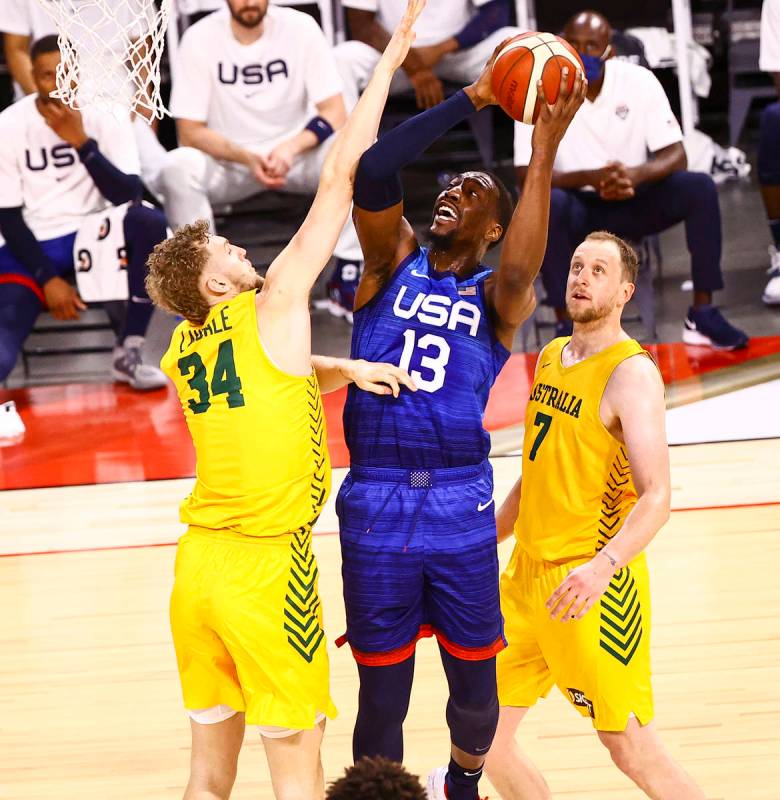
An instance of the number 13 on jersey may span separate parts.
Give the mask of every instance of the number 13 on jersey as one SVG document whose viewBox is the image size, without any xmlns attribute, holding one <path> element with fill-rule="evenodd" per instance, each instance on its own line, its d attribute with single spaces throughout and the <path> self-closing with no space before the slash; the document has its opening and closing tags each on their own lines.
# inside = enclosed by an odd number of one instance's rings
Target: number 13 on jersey
<svg viewBox="0 0 780 800">
<path fill-rule="evenodd" d="M 440 389 L 444 385 L 446 369 L 451 353 L 450 345 L 443 337 L 429 333 L 424 334 L 417 339 L 416 331 L 412 329 L 405 329 L 404 334 L 404 346 L 399 365 L 400 368 L 406 370 L 410 375 L 419 389 L 432 393 Z M 415 363 L 420 369 L 411 368 L 413 357 Z"/>
</svg>

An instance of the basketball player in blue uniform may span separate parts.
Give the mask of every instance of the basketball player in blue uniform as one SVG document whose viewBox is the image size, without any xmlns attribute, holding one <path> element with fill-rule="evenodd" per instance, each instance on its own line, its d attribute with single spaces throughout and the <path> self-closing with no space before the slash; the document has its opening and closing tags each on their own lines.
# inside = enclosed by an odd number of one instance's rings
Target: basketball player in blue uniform
<svg viewBox="0 0 780 800">
<path fill-rule="evenodd" d="M 543 106 L 533 137 L 533 155 L 522 199 L 514 213 L 512 198 L 498 178 L 486 172 L 467 172 L 454 178 L 436 200 L 430 232 L 431 248 L 421 247 L 404 213 L 399 171 L 454 125 L 496 100 L 490 86 L 492 58 L 477 81 L 441 104 L 399 125 L 363 155 L 356 174 L 354 216 L 366 264 L 356 295 L 352 357 L 393 362 L 407 369 L 419 388 L 391 404 L 350 392 L 343 418 L 352 467 L 338 495 L 348 641 L 358 664 L 361 695 L 353 742 L 353 757 L 381 755 L 400 761 L 403 756 L 402 725 L 407 712 L 413 676 L 415 644 L 420 637 L 436 635 L 450 691 L 447 716 L 452 742 L 452 760 L 429 777 L 429 797 L 472 800 L 498 722 L 494 655 L 505 646 L 500 609 L 491 468 L 487 460 L 491 441 L 481 422 L 491 385 L 509 356 L 515 332 L 535 307 L 533 286 L 546 246 L 553 158 L 561 138 L 584 97 L 585 79 L 579 74 L 570 93 L 563 86 L 555 106 Z M 505 239 L 499 268 L 495 273 L 481 264 L 486 251 Z"/>
</svg>

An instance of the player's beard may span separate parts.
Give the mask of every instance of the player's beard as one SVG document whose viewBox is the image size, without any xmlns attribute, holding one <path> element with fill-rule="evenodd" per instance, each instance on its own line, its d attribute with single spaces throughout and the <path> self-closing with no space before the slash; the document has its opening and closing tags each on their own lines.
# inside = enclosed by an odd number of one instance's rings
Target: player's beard
<svg viewBox="0 0 780 800">
<path fill-rule="evenodd" d="M 259 289 L 262 287 L 264 281 L 263 277 L 256 273 L 252 276 L 248 275 L 242 277 L 239 283 L 239 291 L 244 292 Z"/>
<path fill-rule="evenodd" d="M 453 244 L 457 231 L 457 229 L 453 229 L 449 232 L 445 234 L 437 234 L 429 229 L 429 240 L 434 249 L 441 251 L 447 251 Z"/>
<path fill-rule="evenodd" d="M 267 12 L 267 7 L 261 8 L 253 6 L 247 7 L 241 7 L 236 10 L 231 2 L 228 2 L 229 9 L 232 17 L 242 27 L 250 29 L 255 28 L 261 24 Z"/>
<path fill-rule="evenodd" d="M 608 317 L 612 312 L 616 305 L 616 298 L 613 297 L 599 305 L 592 305 L 588 308 L 574 309 L 571 304 L 567 303 L 567 312 L 574 323 L 585 324 L 597 321 Z"/>
</svg>

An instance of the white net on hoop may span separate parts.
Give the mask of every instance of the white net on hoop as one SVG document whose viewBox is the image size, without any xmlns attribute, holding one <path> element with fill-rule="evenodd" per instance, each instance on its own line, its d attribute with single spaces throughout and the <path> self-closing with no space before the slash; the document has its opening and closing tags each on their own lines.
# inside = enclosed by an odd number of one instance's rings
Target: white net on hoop
<svg viewBox="0 0 780 800">
<path fill-rule="evenodd" d="M 165 35 L 173 0 L 37 0 L 55 23 L 58 31 L 61 60 L 57 70 L 57 90 L 51 93 L 73 109 L 97 106 L 115 111 L 119 104 L 150 120 L 163 117 L 167 113 L 160 95 L 160 64 L 165 42 Z"/>
</svg>

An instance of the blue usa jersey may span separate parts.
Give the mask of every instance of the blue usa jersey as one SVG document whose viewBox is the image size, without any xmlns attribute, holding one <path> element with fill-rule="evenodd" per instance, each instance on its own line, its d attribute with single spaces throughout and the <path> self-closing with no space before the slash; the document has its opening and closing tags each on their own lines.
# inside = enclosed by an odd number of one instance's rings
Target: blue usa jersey
<svg viewBox="0 0 780 800">
<path fill-rule="evenodd" d="M 488 456 L 491 441 L 483 426 L 483 416 L 491 386 L 511 353 L 498 341 L 488 317 L 483 284 L 492 271 L 483 267 L 470 278 L 459 280 L 452 272 L 438 273 L 429 265 L 427 248 L 419 248 L 402 262 L 387 285 L 372 301 L 355 313 L 351 358 L 393 363 L 409 371 L 419 390 L 415 393 L 403 389 L 399 398 L 375 395 L 350 386 L 344 413 L 345 436 L 353 465 L 430 469 L 478 464 Z"/>
</svg>

